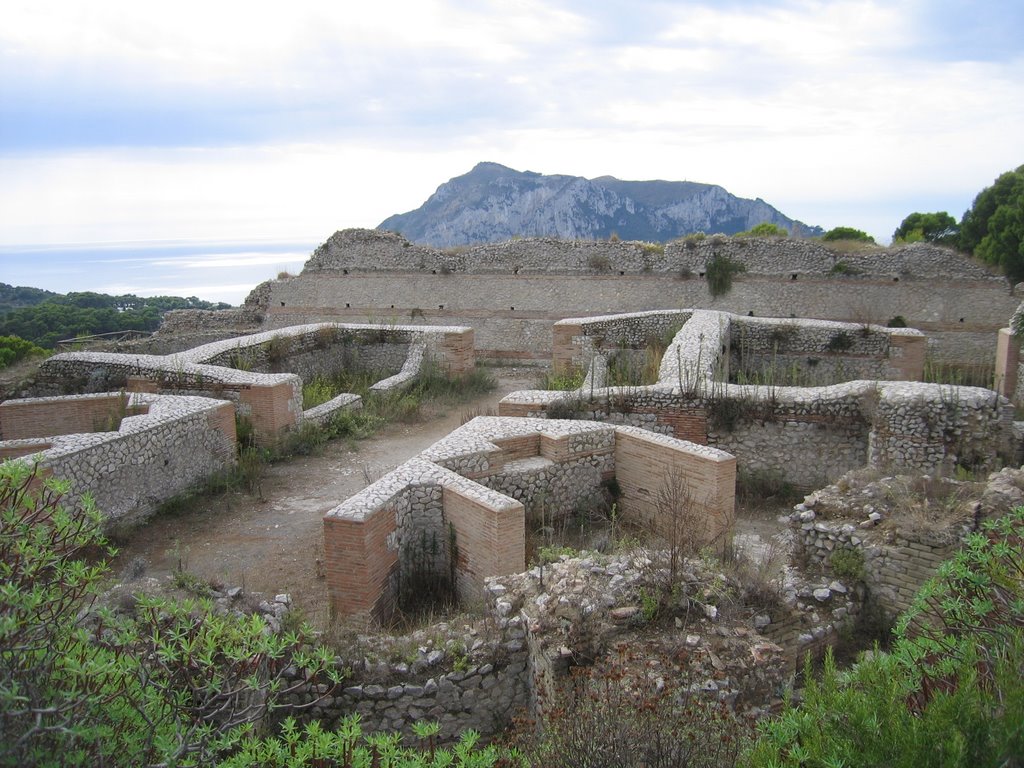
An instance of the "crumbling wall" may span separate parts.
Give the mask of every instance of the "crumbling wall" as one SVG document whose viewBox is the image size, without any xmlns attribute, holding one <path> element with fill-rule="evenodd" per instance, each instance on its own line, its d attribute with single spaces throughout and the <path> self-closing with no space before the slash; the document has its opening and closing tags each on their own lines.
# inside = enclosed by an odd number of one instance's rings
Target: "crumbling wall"
<svg viewBox="0 0 1024 768">
<path fill-rule="evenodd" d="M 640 427 L 696 443 L 710 445 L 735 455 L 743 472 L 773 472 L 802 489 L 812 489 L 864 465 L 928 472 L 955 468 L 987 469 L 1016 455 L 1011 404 L 995 392 L 982 388 L 894 381 L 852 381 L 831 386 L 805 387 L 728 383 L 733 321 L 756 331 L 766 345 L 774 335 L 791 336 L 799 346 L 820 351 L 841 333 L 857 358 L 848 358 L 835 351 L 835 358 L 869 361 L 874 370 L 892 375 L 921 375 L 924 338 L 915 330 L 874 328 L 819 321 L 754 320 L 706 310 L 692 310 L 663 356 L 657 385 L 599 388 L 592 374 L 576 392 L 522 391 L 506 396 L 498 406 L 501 416 L 579 418 Z M 586 318 L 566 321 L 557 358 L 564 363 L 596 354 Z M 661 319 L 654 312 L 621 318 L 626 328 Z M 614 318 L 600 317 L 597 337 L 616 325 Z"/>
<path fill-rule="evenodd" d="M 991 362 L 995 334 L 1018 304 L 1005 280 L 951 250 L 920 244 L 848 254 L 833 252 L 817 240 L 712 237 L 680 241 L 666 245 L 528 239 L 445 251 L 411 244 L 395 234 L 363 230 L 347 230 L 334 235 L 314 253 L 300 276 L 262 285 L 261 306 L 268 328 L 325 320 L 352 322 L 420 322 L 426 325 L 465 324 L 476 328 L 478 355 L 492 359 L 538 361 L 550 358 L 553 322 L 567 316 L 601 315 L 671 306 L 710 308 L 759 317 L 804 317 L 883 325 L 898 316 L 928 334 L 933 356 L 961 362 Z M 747 267 L 724 296 L 711 297 L 706 280 L 707 265 L 714 257 L 726 257 Z"/>
</svg>

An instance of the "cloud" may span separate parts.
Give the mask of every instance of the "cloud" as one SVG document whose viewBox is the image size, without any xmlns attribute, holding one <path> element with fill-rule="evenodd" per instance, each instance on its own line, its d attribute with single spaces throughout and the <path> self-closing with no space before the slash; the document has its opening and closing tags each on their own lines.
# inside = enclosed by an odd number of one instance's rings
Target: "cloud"
<svg viewBox="0 0 1024 768">
<path fill-rule="evenodd" d="M 391 214 L 417 207 L 440 183 L 485 159 L 548 173 L 696 180 L 720 184 L 738 195 L 760 197 L 808 223 L 861 225 L 860 214 L 877 217 L 874 201 L 891 200 L 889 233 L 917 199 L 945 201 L 957 216 L 979 189 L 1024 158 L 1024 57 L 1018 35 L 1024 12 L 1011 0 L 981 6 L 956 0 L 715 2 L 487 0 L 405 0 L 356 5 L 317 0 L 291 7 L 269 2 L 180 2 L 169 8 L 125 0 L 91 3 L 16 0 L 6 5 L 0 42 L 0 242 L 47 242 L 190 238 L 323 238 L 341 226 L 372 226 Z"/>
</svg>

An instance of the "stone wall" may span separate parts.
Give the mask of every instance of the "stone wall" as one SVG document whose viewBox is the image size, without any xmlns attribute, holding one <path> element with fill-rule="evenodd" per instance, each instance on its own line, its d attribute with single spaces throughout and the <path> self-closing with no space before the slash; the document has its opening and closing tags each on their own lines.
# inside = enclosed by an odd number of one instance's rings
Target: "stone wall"
<svg viewBox="0 0 1024 768">
<path fill-rule="evenodd" d="M 2 440 L 0 448 L 3 454 L 37 462 L 43 471 L 70 482 L 71 502 L 88 493 L 94 498 L 108 528 L 134 526 L 146 519 L 164 501 L 233 466 L 235 459 L 235 426 L 233 409 L 229 403 L 197 397 L 107 393 L 96 395 L 16 400 L 0 403 L 0 420 L 5 435 L 35 433 L 22 439 Z M 97 414 L 97 403 L 109 414 L 114 403 L 119 423 L 104 424 L 104 430 L 75 434 L 65 431 L 72 426 L 49 425 L 43 411 L 63 414 L 69 425 L 89 422 Z M 32 428 L 16 426 L 27 415 Z M 73 413 L 80 408 L 85 415 L 77 418 Z"/>
<path fill-rule="evenodd" d="M 186 394 L 232 400 L 239 415 L 251 419 L 257 440 L 267 446 L 302 422 L 302 377 L 331 376 L 343 370 L 369 370 L 383 377 L 373 388 L 378 391 L 405 386 L 418 376 L 427 359 L 449 375 L 460 375 L 472 370 L 475 365 L 472 328 L 348 325 L 325 323 L 281 329 L 217 341 L 167 356 L 120 353 L 83 352 L 58 354 L 41 363 L 35 387 L 42 394 L 104 391 L 121 388 L 152 392 Z M 335 407 L 349 407 L 353 403 L 337 401 Z M 322 408 L 316 418 L 326 417 Z"/>
<path fill-rule="evenodd" d="M 723 452 L 635 430 L 586 422 L 478 417 L 326 514 L 324 520 L 325 559 L 333 612 L 340 615 L 365 614 L 385 619 L 401 595 L 401 575 L 416 552 L 402 543 L 428 540 L 436 557 L 423 571 L 451 579 L 461 600 L 479 601 L 484 578 L 525 569 L 525 527 L 527 506 L 546 523 L 590 508 L 600 496 L 602 482 L 616 477 L 622 491 L 619 501 L 622 518 L 664 529 L 664 511 L 655 502 L 667 476 L 678 475 L 692 493 L 694 517 L 701 520 L 700 543 L 722 541 L 732 523 L 735 461 Z"/>
<path fill-rule="evenodd" d="M 261 313 L 270 328 L 323 320 L 354 322 L 420 322 L 427 325 L 464 324 L 476 329 L 478 355 L 490 359 L 546 360 L 552 348 L 552 323 L 564 317 L 653 310 L 667 306 L 712 308 L 761 317 L 804 317 L 883 325 L 896 316 L 928 334 L 930 350 L 936 357 L 963 362 L 992 362 L 996 332 L 1018 305 L 1006 281 L 951 250 L 920 244 L 846 254 L 831 251 L 818 241 L 717 237 L 672 243 L 663 248 L 649 244 L 529 239 L 443 251 L 410 244 L 395 234 L 348 229 L 333 236 L 313 254 L 300 276 L 260 286 Z M 747 266 L 726 295 L 712 299 L 706 283 L 706 264 L 716 256 L 726 256 Z"/>
<path fill-rule="evenodd" d="M 728 384 L 726 380 L 734 320 L 756 330 L 766 343 L 780 327 L 805 349 L 824 355 L 831 340 L 844 333 L 860 364 L 893 376 L 919 374 L 923 361 L 922 336 L 915 331 L 870 327 L 865 334 L 861 326 L 822 321 L 753 320 L 706 310 L 692 310 L 664 355 L 657 385 L 597 388 L 590 379 L 576 392 L 522 391 L 506 396 L 499 405 L 500 415 L 560 418 L 579 418 L 630 425 L 727 451 L 736 457 L 742 472 L 774 472 L 807 491 L 864 465 L 928 472 L 960 466 L 985 470 L 1016 455 L 1012 406 L 995 392 L 979 388 L 906 382 L 858 381 L 815 387 Z M 573 319 L 562 325 L 557 360 L 578 362 L 598 353 L 585 319 Z M 642 313 L 622 320 L 624 328 L 650 322 L 666 322 L 656 313 Z M 599 336 L 615 325 L 614 318 L 597 318 Z"/>
</svg>

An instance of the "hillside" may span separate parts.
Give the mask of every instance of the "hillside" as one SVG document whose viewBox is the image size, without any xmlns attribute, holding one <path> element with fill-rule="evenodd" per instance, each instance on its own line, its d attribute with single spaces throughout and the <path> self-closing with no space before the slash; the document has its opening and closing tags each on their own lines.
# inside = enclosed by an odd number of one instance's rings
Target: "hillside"
<svg viewBox="0 0 1024 768">
<path fill-rule="evenodd" d="M 173 309 L 224 309 L 230 305 L 205 301 L 192 297 L 187 298 L 172 296 L 140 297 L 132 294 L 115 296 L 90 292 L 55 293 L 41 289 L 0 284 L 0 336 L 17 336 L 45 348 L 52 348 L 57 341 L 78 336 L 132 330 L 151 332 L 158 328 L 164 313 Z"/>
<path fill-rule="evenodd" d="M 468 173 L 445 182 L 419 209 L 387 218 L 377 228 L 398 232 L 413 242 L 440 247 L 502 241 L 517 237 L 553 236 L 564 239 L 607 239 L 614 234 L 623 239 L 665 242 L 693 232 L 734 234 L 764 222 L 774 223 L 800 236 L 822 235 L 822 230 L 789 218 L 761 199 L 751 200 L 736 197 L 720 186 L 686 181 L 628 181 L 606 176 L 590 179 L 575 176 L 517 171 L 495 163 L 481 162 Z"/>
</svg>

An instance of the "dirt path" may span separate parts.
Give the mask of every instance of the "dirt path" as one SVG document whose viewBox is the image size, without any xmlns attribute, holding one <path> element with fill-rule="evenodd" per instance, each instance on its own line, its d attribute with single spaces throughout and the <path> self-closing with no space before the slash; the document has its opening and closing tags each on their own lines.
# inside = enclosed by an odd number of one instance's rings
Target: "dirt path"
<svg viewBox="0 0 1024 768">
<path fill-rule="evenodd" d="M 390 425 L 373 437 L 353 444 L 340 440 L 330 442 L 319 455 L 296 458 L 269 466 L 262 482 L 262 500 L 246 493 L 229 493 L 197 499 L 194 507 L 183 513 L 153 519 L 122 546 L 114 565 L 115 573 L 133 563 L 145 563 L 147 576 L 163 576 L 181 564 L 185 569 L 205 579 L 266 594 L 289 593 L 308 618 L 322 627 L 328 617 L 326 584 L 322 576 L 322 516 L 328 510 L 406 460 L 413 457 L 473 416 L 488 412 L 496 413 L 498 401 L 509 392 L 534 387 L 538 374 L 534 369 L 497 368 L 498 388 L 487 395 L 438 413 L 428 413 L 419 423 Z"/>
</svg>

